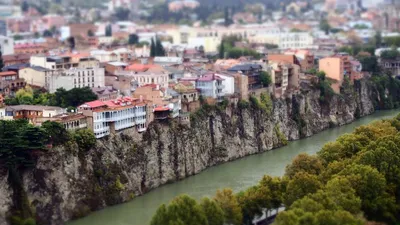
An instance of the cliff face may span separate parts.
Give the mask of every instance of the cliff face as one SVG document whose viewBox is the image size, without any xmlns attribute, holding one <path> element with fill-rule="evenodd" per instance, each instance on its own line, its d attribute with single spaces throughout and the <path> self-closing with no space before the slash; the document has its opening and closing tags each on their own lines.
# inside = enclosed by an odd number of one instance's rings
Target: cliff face
<svg viewBox="0 0 400 225">
<path fill-rule="evenodd" d="M 56 148 L 40 158 L 35 169 L 23 173 L 23 183 L 31 205 L 36 211 L 38 222 L 45 224 L 60 224 L 65 221 L 86 215 L 90 212 L 107 206 L 124 202 L 166 183 L 175 181 L 196 174 L 209 167 L 250 155 L 270 150 L 282 146 L 288 140 L 294 140 L 312 135 L 330 127 L 349 123 L 359 117 L 373 113 L 374 109 L 371 98 L 371 90 L 364 81 L 352 91 L 342 96 L 335 96 L 329 102 L 321 104 L 318 91 L 311 91 L 288 98 L 273 101 L 273 110 L 267 111 L 250 105 L 246 107 L 228 107 L 224 109 L 213 108 L 206 112 L 195 114 L 190 128 L 171 122 L 167 124 L 153 123 L 145 134 L 139 135 L 132 130 L 127 130 L 113 137 L 106 138 L 98 142 L 96 149 L 86 152 L 80 152 L 75 144 Z M 12 189 L 8 187 L 6 173 L 0 174 L 0 224 L 5 224 L 4 218 L 11 206 Z"/>
</svg>

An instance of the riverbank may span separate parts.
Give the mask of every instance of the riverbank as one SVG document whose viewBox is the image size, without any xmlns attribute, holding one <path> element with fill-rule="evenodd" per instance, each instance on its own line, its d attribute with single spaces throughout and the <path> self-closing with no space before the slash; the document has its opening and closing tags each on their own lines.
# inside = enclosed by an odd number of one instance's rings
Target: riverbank
<svg viewBox="0 0 400 225">
<path fill-rule="evenodd" d="M 162 186 L 127 203 L 107 208 L 101 211 L 95 212 L 84 218 L 66 223 L 69 225 L 107 225 L 111 224 L 124 225 L 139 225 L 148 224 L 158 207 L 163 203 L 167 203 L 175 197 L 182 194 L 187 194 L 199 199 L 205 196 L 213 196 L 218 189 L 229 187 L 238 192 L 256 184 L 265 174 L 273 176 L 283 176 L 286 167 L 297 154 L 305 152 L 311 155 L 319 151 L 325 143 L 336 140 L 340 135 L 351 132 L 357 127 L 368 124 L 376 120 L 392 118 L 398 114 L 400 110 L 391 110 L 389 111 L 378 111 L 371 115 L 359 119 L 350 124 L 326 130 L 311 137 L 291 142 L 287 146 L 260 154 L 250 156 L 210 168 L 197 175 L 188 178 L 175 183 Z"/>
<path fill-rule="evenodd" d="M 75 146 L 65 146 L 54 150 L 49 154 L 40 158 L 35 169 L 26 172 L 23 176 L 23 185 L 26 190 L 28 199 L 35 209 L 39 224 L 58 224 L 87 215 L 93 211 L 141 197 L 137 197 L 157 188 L 164 184 L 171 183 L 190 177 L 184 181 L 197 178 L 192 176 L 211 167 L 283 146 L 289 141 L 311 136 L 329 128 L 350 123 L 356 119 L 374 113 L 374 107 L 371 88 L 365 81 L 346 94 L 335 96 L 327 102 L 321 102 L 319 91 L 315 90 L 301 93 L 291 98 L 272 101 L 273 108 L 264 107 L 269 102 L 251 102 L 221 109 L 213 107 L 200 111 L 192 119 L 191 128 L 172 123 L 168 125 L 152 124 L 142 138 L 129 129 L 115 137 L 107 138 L 99 142 L 96 148 L 84 153 L 76 151 Z M 0 200 L 0 212 L 6 212 L 10 208 L 12 191 L 6 184 L 6 177 L 0 175 L 0 182 L 5 184 L 0 191 L 4 198 Z M 232 173 L 238 173 L 245 168 L 231 169 Z M 147 208 L 145 204 L 135 209 Z M 145 215 L 153 214 L 150 209 L 148 214 L 141 212 Z M 226 178 L 231 177 L 225 174 Z"/>
</svg>

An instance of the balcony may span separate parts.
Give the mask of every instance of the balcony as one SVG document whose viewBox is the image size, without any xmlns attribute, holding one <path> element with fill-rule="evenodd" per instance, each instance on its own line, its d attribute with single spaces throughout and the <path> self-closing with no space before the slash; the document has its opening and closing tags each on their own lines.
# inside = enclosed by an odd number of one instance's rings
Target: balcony
<svg viewBox="0 0 400 225">
<path fill-rule="evenodd" d="M 146 123 L 146 119 L 135 119 L 135 123 L 138 124 L 145 124 Z"/>
<path fill-rule="evenodd" d="M 138 132 L 140 133 L 143 132 L 144 132 L 148 129 L 145 127 L 143 128 L 138 128 Z"/>
<path fill-rule="evenodd" d="M 135 116 L 138 117 L 142 116 L 146 116 L 146 112 L 136 112 Z"/>
<path fill-rule="evenodd" d="M 224 97 L 225 95 L 226 94 L 222 92 L 218 92 L 217 95 L 219 97 Z"/>
<path fill-rule="evenodd" d="M 217 89 L 225 89 L 225 85 L 221 84 L 217 84 Z"/>
<path fill-rule="evenodd" d="M 109 132 L 110 130 L 110 128 L 108 127 L 102 127 L 104 128 L 94 129 L 94 133 Z"/>
</svg>

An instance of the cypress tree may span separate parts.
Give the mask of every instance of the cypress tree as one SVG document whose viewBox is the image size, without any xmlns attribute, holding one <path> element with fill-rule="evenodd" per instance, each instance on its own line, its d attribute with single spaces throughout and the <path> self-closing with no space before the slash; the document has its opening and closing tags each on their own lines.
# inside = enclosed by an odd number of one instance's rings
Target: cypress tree
<svg viewBox="0 0 400 225">
<path fill-rule="evenodd" d="M 223 59 L 225 55 L 224 42 L 225 41 L 221 41 L 221 43 L 219 49 L 219 58 L 222 59 Z"/>
<path fill-rule="evenodd" d="M 161 41 L 157 38 L 156 39 L 156 47 L 155 45 L 156 53 L 155 52 L 156 56 L 165 56 L 165 51 L 163 46 L 162 45 Z"/>
<path fill-rule="evenodd" d="M 0 71 L 2 71 L 4 67 L 4 64 L 2 55 L 2 51 L 0 49 Z"/>
<path fill-rule="evenodd" d="M 155 57 L 156 55 L 156 46 L 154 42 L 154 39 L 151 39 L 150 54 L 151 57 Z"/>
</svg>

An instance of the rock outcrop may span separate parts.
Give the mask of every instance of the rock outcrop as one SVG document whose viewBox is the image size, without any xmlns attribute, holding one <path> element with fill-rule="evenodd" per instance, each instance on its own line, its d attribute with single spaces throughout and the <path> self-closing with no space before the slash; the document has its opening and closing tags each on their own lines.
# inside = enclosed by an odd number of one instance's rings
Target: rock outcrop
<svg viewBox="0 0 400 225">
<path fill-rule="evenodd" d="M 80 152 L 75 144 L 55 148 L 47 154 L 40 157 L 35 168 L 23 173 L 23 183 L 29 200 L 36 213 L 38 222 L 42 224 L 62 224 L 62 222 L 77 218 L 104 207 L 124 202 L 169 182 L 173 182 L 196 174 L 209 167 L 250 155 L 267 151 L 284 145 L 287 140 L 291 141 L 310 136 L 328 128 L 350 123 L 356 119 L 374 112 L 370 89 L 366 82 L 362 82 L 346 95 L 336 95 L 329 102 L 321 103 L 319 91 L 308 91 L 285 99 L 273 100 L 273 110 L 260 109 L 251 104 L 238 107 L 229 106 L 225 109 L 214 107 L 207 108 L 193 115 L 190 128 L 173 122 L 166 124 L 152 123 L 144 135 L 140 135 L 129 129 L 112 137 L 105 138 L 99 141 L 96 148 L 86 152 Z M 12 205 L 12 190 L 7 184 L 6 173 L 0 173 L 0 225 L 5 223 L 4 217 Z"/>
</svg>

